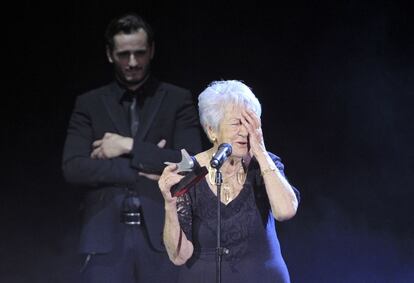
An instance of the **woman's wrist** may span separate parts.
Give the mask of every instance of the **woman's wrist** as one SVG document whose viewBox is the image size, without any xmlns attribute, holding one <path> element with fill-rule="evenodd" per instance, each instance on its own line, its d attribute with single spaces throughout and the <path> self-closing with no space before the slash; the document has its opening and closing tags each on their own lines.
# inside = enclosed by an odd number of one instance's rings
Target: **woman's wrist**
<svg viewBox="0 0 414 283">
<path fill-rule="evenodd" d="M 268 153 L 267 151 L 260 156 L 256 158 L 259 164 L 261 172 L 261 176 L 264 176 L 270 173 L 275 172 L 278 170 L 275 164 Z"/>
<path fill-rule="evenodd" d="M 264 151 L 262 150 L 255 154 L 255 157 L 260 166 L 265 165 L 267 167 L 268 167 L 267 164 L 271 164 L 273 163 L 267 151 Z M 271 163 L 268 162 L 271 161 Z"/>
<path fill-rule="evenodd" d="M 164 207 L 165 211 L 172 211 L 176 210 L 176 201 L 174 200 L 170 201 L 165 201 Z"/>
<path fill-rule="evenodd" d="M 277 168 L 275 167 L 270 167 L 268 168 L 267 168 L 261 171 L 261 176 L 263 177 L 269 173 L 278 171 L 277 170 Z"/>
</svg>

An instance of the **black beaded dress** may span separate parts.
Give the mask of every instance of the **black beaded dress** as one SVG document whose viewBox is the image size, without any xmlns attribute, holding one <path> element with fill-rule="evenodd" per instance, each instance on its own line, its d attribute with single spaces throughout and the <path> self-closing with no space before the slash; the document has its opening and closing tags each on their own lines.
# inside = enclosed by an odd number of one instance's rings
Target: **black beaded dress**
<svg viewBox="0 0 414 283">
<path fill-rule="evenodd" d="M 277 282 L 290 282 L 288 271 L 282 256 L 275 228 L 275 221 L 272 216 L 266 191 L 257 161 L 253 158 L 250 163 L 245 183 L 239 195 L 226 205 L 221 203 L 221 246 L 227 249 L 230 253 L 223 255 L 221 265 L 221 282 L 225 283 L 234 282 L 258 283 Z M 177 200 L 177 208 L 180 225 L 186 236 L 194 244 L 194 252 L 191 258 L 180 268 L 179 283 L 212 283 L 216 282 L 216 262 L 217 198 L 208 185 L 207 180 L 203 179 Z M 284 167 L 279 157 L 269 153 L 279 170 L 284 174 Z"/>
</svg>

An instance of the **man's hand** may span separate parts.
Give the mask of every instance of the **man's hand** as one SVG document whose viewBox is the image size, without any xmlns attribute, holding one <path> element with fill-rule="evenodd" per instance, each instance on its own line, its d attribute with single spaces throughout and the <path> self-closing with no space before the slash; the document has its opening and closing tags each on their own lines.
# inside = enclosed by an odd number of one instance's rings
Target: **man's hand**
<svg viewBox="0 0 414 283">
<path fill-rule="evenodd" d="M 133 139 L 129 137 L 125 137 L 114 133 L 106 133 L 102 139 L 94 141 L 92 145 L 94 149 L 91 154 L 91 158 L 96 159 L 109 159 L 120 156 L 124 154 L 127 154 L 131 152 L 133 144 Z"/>
<path fill-rule="evenodd" d="M 158 181 L 160 179 L 160 175 L 154 174 L 145 173 L 141 172 L 138 172 L 138 175 L 145 177 L 151 180 Z M 156 145 L 160 148 L 164 148 L 166 144 L 166 140 L 164 139 L 163 139 Z"/>
</svg>

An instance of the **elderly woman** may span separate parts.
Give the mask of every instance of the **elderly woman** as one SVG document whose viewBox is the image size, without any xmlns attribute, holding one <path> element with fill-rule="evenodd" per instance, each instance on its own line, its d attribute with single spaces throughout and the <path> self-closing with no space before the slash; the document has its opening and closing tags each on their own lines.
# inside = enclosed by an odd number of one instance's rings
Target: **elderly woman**
<svg viewBox="0 0 414 283">
<path fill-rule="evenodd" d="M 173 185 L 179 182 L 182 177 L 177 171 L 177 165 L 173 164 L 166 167 L 159 180 L 159 186 L 165 200 L 165 210 L 164 243 L 171 261 L 177 265 L 183 265 L 180 270 L 180 282 L 215 282 L 216 274 L 217 190 L 215 180 L 215 171 L 209 163 L 221 143 L 229 143 L 232 147 L 232 152 L 221 168 L 223 182 L 221 186 L 221 246 L 229 250 L 223 256 L 221 264 L 221 277 L 223 282 L 289 282 L 289 274 L 281 253 L 276 233 L 274 220 L 283 221 L 292 218 L 296 213 L 298 205 L 298 192 L 289 183 L 284 175 L 284 167 L 279 157 L 266 151 L 260 122 L 261 106 L 258 100 L 249 88 L 241 81 L 213 81 L 199 96 L 199 113 L 202 126 L 213 146 L 208 150 L 198 154 L 195 158 L 199 165 L 208 167 L 209 173 L 184 195 L 177 198 L 171 196 L 170 190 Z"/>
</svg>

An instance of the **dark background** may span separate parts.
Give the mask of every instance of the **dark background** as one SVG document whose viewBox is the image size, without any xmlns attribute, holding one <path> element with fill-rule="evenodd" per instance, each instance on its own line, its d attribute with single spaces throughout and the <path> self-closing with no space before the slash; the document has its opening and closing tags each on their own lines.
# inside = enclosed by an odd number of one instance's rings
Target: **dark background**
<svg viewBox="0 0 414 283">
<path fill-rule="evenodd" d="M 296 217 L 290 221 L 279 224 L 278 232 L 283 252 L 294 282 L 414 282 L 414 219 L 412 206 L 414 161 L 413 116 L 414 96 L 414 5 L 408 1 L 274 1 L 272 5 L 258 3 L 194 1 L 175 3 L 124 1 L 108 4 L 97 1 L 74 1 L 43 5 L 33 1 L 15 2 L 13 8 L 3 9 L 2 50 L 3 83 L 2 94 L 2 196 L 0 200 L 0 282 L 77 282 L 80 263 L 77 248 L 82 193 L 64 183 L 61 172 L 61 154 L 68 121 L 76 95 L 110 81 L 112 72 L 105 58 L 103 35 L 105 26 L 111 18 L 122 12 L 133 10 L 143 15 L 153 26 L 156 32 L 156 54 L 154 72 L 159 78 L 189 88 L 196 97 L 213 79 L 239 79 L 250 85 L 264 107 L 262 119 L 267 149 L 282 156 L 289 180 L 302 192 L 302 201 Z"/>
</svg>

